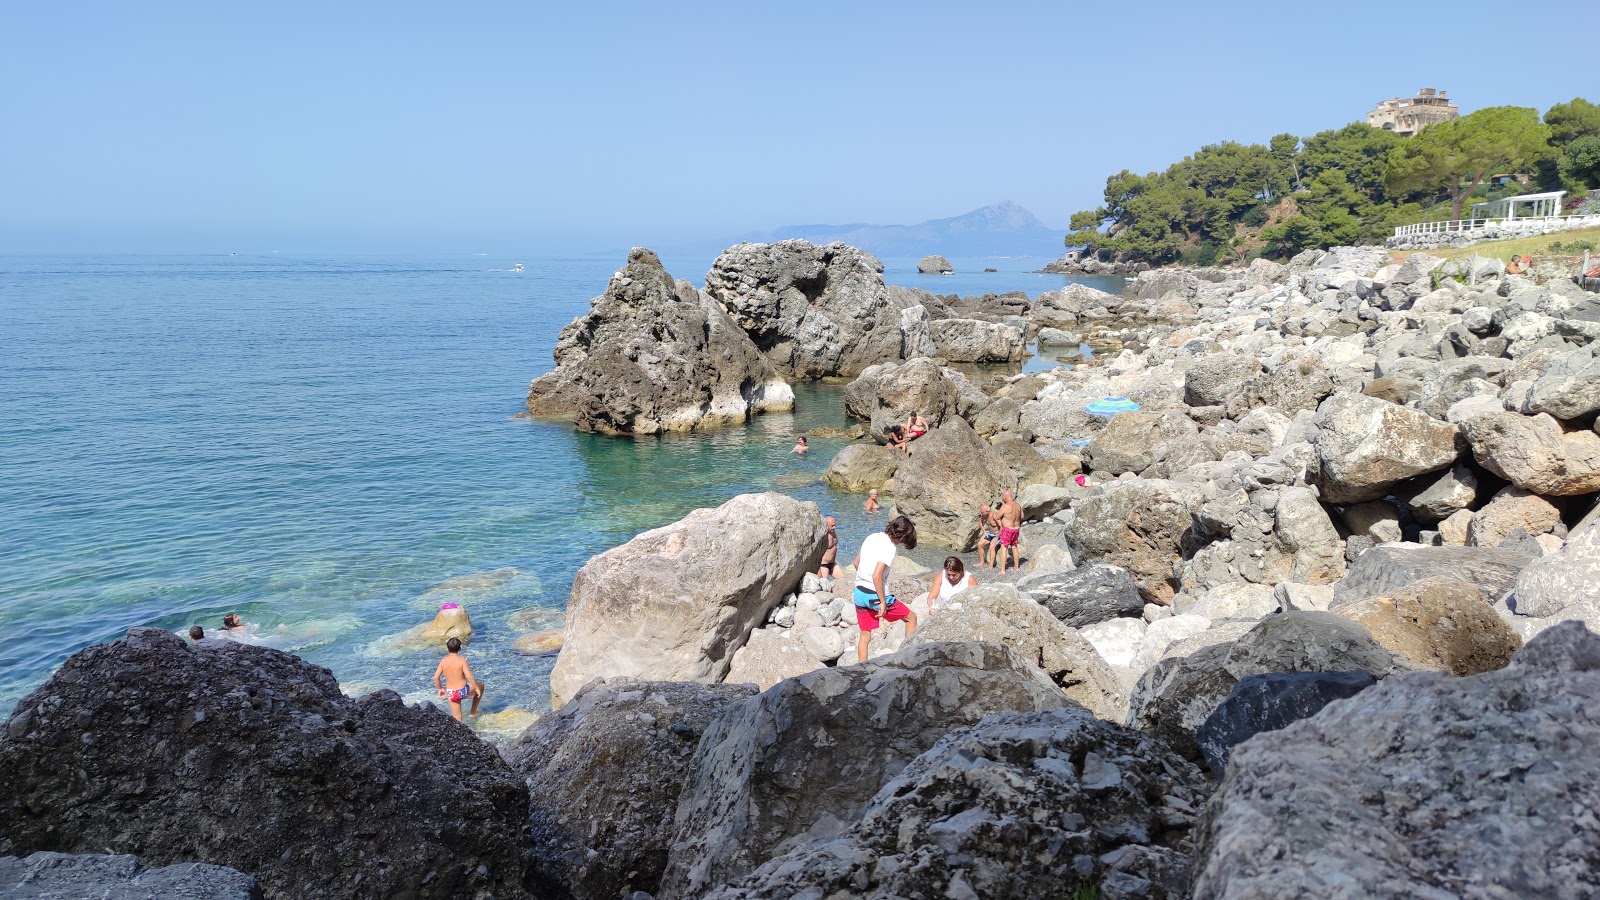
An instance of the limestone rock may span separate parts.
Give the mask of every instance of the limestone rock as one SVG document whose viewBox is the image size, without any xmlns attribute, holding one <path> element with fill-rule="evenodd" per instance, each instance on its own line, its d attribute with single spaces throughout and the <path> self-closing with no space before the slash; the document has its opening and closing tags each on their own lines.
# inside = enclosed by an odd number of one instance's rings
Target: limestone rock
<svg viewBox="0 0 1600 900">
<path fill-rule="evenodd" d="M 1364 669 L 1346 672 L 1279 672 L 1251 675 L 1241 680 L 1227 697 L 1196 731 L 1195 741 L 1208 766 L 1217 778 L 1223 778 L 1233 748 L 1256 734 L 1277 730 L 1318 713 L 1332 701 L 1351 697 L 1376 683 L 1376 678 Z"/>
<path fill-rule="evenodd" d="M 830 463 L 821 480 L 831 486 L 850 491 L 860 492 L 881 487 L 892 479 L 903 457 L 900 452 L 886 446 L 871 444 L 851 444 L 841 449 Z"/>
<path fill-rule="evenodd" d="M 1023 487 L 1016 497 L 1017 501 L 1023 507 L 1025 520 L 1036 521 L 1049 517 L 1067 508 L 1075 497 L 1081 496 L 1082 492 L 1067 488 L 1034 483 Z"/>
<path fill-rule="evenodd" d="M 761 628 L 752 632 L 749 641 L 734 653 L 725 682 L 731 684 L 741 683 L 754 685 L 762 691 L 785 679 L 808 673 L 818 668 L 818 662 L 801 643 L 783 636 L 771 628 Z"/>
<path fill-rule="evenodd" d="M 1524 411 L 1532 413 L 1548 413 L 1558 419 L 1567 420 L 1578 419 L 1600 411 L 1600 360 L 1595 359 L 1590 349 L 1570 351 L 1555 357 L 1543 368 L 1529 390 Z"/>
<path fill-rule="evenodd" d="M 817 569 L 824 547 L 826 529 L 817 505 L 774 493 L 738 495 L 715 509 L 697 509 L 676 523 L 643 533 L 627 543 L 591 558 L 577 573 L 569 598 L 563 647 L 551 674 L 552 705 L 557 709 L 594 677 L 630 676 L 658 680 L 720 681 L 727 674 L 732 655 L 803 575 Z"/>
<path fill-rule="evenodd" d="M 1219 353 L 1200 358 L 1186 372 L 1184 386 L 1184 403 L 1193 407 L 1237 405 L 1246 392 L 1246 387 L 1261 369 L 1259 361 L 1252 357 L 1236 354 Z"/>
<path fill-rule="evenodd" d="M 654 682 L 620 678 L 591 682 L 564 707 L 537 720 L 503 752 L 509 764 L 527 783 L 530 796 L 528 811 L 534 854 L 533 881 L 542 893 L 582 900 L 608 900 L 636 890 L 655 893 L 664 869 L 674 815 L 693 752 L 711 720 L 731 706 L 758 693 L 751 685 L 708 685 L 684 682 Z"/>
<path fill-rule="evenodd" d="M 925 306 L 919 304 L 901 310 L 901 348 L 900 357 L 907 360 L 922 357 L 930 357 L 937 355 L 937 348 L 932 339 L 930 314 Z"/>
<path fill-rule="evenodd" d="M 1339 504 L 1381 499 L 1398 482 L 1448 466 L 1456 460 L 1455 427 L 1416 411 L 1375 398 L 1338 392 L 1323 402 L 1316 413 L 1312 443 L 1317 455 L 1316 480 L 1325 501 Z"/>
<path fill-rule="evenodd" d="M 473 627 L 466 609 L 458 604 L 449 604 L 447 608 L 442 607 L 432 622 L 426 627 L 421 635 L 422 639 L 432 644 L 441 645 L 452 637 L 460 639 L 464 644 L 471 641 L 473 634 Z"/>
<path fill-rule="evenodd" d="M 1067 625 L 1077 628 L 1118 617 L 1142 615 L 1144 604 L 1136 583 L 1126 570 L 1112 565 L 1094 564 L 1070 571 L 1028 576 L 1019 581 L 1017 587 Z"/>
<path fill-rule="evenodd" d="M 1522 641 L 1499 617 L 1476 585 L 1451 576 L 1434 576 L 1393 591 L 1386 595 L 1335 603 L 1330 611 L 1363 625 L 1378 643 L 1417 668 L 1443 669 L 1457 675 L 1470 675 L 1505 667 Z"/>
<path fill-rule="evenodd" d="M 1097 720 L 1076 709 L 1045 712 L 997 715 L 950 733 L 883 787 L 843 838 L 802 842 L 746 877 L 707 896 L 711 900 L 788 900 L 801 897 L 856 898 L 1005 898 L 1136 897 L 1177 900 L 1187 895 L 1187 828 L 1210 788 L 1196 768 L 1146 735 Z"/>
<path fill-rule="evenodd" d="M 1117 413 L 1090 442 L 1084 459 L 1093 471 L 1114 475 L 1126 472 L 1141 473 L 1157 462 L 1181 450 L 1191 449 L 1198 445 L 1198 431 L 1192 419 L 1179 409 L 1142 409 Z"/>
<path fill-rule="evenodd" d="M 1567 496 L 1600 491 L 1600 434 L 1584 429 L 1566 432 L 1555 418 L 1543 413 L 1530 417 L 1504 411 L 1486 411 L 1467 417 L 1460 425 L 1479 464 L 1518 487 L 1546 496 Z"/>
<path fill-rule="evenodd" d="M 62 900 L 66 898 L 99 898 L 103 900 L 146 900 L 151 897 L 166 900 L 260 900 L 262 894 L 255 878 L 227 867 L 198 863 L 183 863 L 148 869 L 133 855 L 73 854 L 40 851 L 23 858 L 0 856 L 0 894 L 12 900 Z"/>
<path fill-rule="evenodd" d="M 1169 603 L 1176 588 L 1174 565 L 1191 533 L 1193 513 L 1200 508 L 1202 496 L 1194 486 L 1157 479 L 1138 479 L 1109 485 L 1102 493 L 1080 500 L 1067 532 L 1068 544 L 1079 563 L 1104 562 L 1128 570 L 1138 585 L 1142 597 L 1149 602 Z"/>
<path fill-rule="evenodd" d="M 1007 584 L 985 584 L 959 595 L 953 603 L 933 609 L 916 633 L 906 640 L 906 647 L 957 641 L 979 641 L 1005 645 L 1043 670 L 1069 697 L 1100 717 L 1120 721 L 1127 709 L 1118 680 L 1089 642 L 1015 587 Z"/>
<path fill-rule="evenodd" d="M 1497 548 L 1516 530 L 1521 529 L 1526 535 L 1535 536 L 1549 532 L 1561 523 L 1560 510 L 1543 497 L 1513 486 L 1508 486 L 1495 494 L 1490 502 L 1474 513 L 1468 527 L 1468 545 Z"/>
<path fill-rule="evenodd" d="M 1478 486 L 1477 478 L 1467 465 L 1459 463 L 1431 480 L 1423 479 L 1423 487 L 1403 498 L 1407 508 L 1418 518 L 1427 522 L 1441 521 L 1459 511 L 1475 505 Z"/>
<path fill-rule="evenodd" d="M 1571 622 L 1542 633 L 1505 669 L 1462 679 L 1438 672 L 1396 676 L 1289 728 L 1256 737 L 1235 749 L 1227 776 L 1208 807 L 1200 831 L 1194 896 L 1200 900 L 1300 897 L 1585 897 L 1600 894 L 1600 868 L 1595 865 L 1594 848 L 1600 845 L 1600 821 L 1591 813 L 1600 803 L 1600 728 L 1593 713 L 1600 693 L 1600 639 Z"/>
<path fill-rule="evenodd" d="M 328 671 L 276 650 L 225 640 L 187 642 L 164 630 L 135 628 L 125 639 L 81 650 L 19 704 L 0 736 L 0 754 L 10 785 L 0 801 L 0 844 L 21 855 L 49 846 L 59 851 L 132 853 L 152 867 L 197 860 L 254 875 L 268 897 L 522 897 L 527 799 L 522 783 L 491 746 L 432 706 L 406 707 L 399 696 L 386 690 L 355 700 L 346 698 Z"/>
<path fill-rule="evenodd" d="M 1335 603 L 1370 597 L 1388 595 L 1398 589 L 1434 576 L 1453 576 L 1478 584 L 1490 597 L 1498 597 L 1508 589 L 1531 558 L 1527 553 L 1506 549 L 1455 547 L 1428 547 L 1416 545 L 1387 545 L 1372 548 L 1361 555 L 1344 578 L 1335 585 Z"/>
<path fill-rule="evenodd" d="M 931 336 L 940 356 L 952 362 L 975 363 L 1017 362 L 1023 358 L 1025 346 L 1022 329 L 1012 325 L 994 323 L 971 319 L 942 319 L 931 322 Z"/>
<path fill-rule="evenodd" d="M 900 358 L 902 346 L 901 308 L 892 302 L 882 279 L 883 264 L 876 257 L 841 243 L 819 246 L 799 239 L 766 244 L 741 243 L 722 252 L 706 275 L 706 293 L 726 310 L 733 322 L 745 331 L 782 376 L 810 379 L 858 374 L 872 364 Z"/>
<path fill-rule="evenodd" d="M 837 836 L 858 819 L 879 789 L 954 727 L 972 724 L 995 712 L 1059 710 L 1072 704 L 1042 672 L 1007 648 L 989 643 L 923 645 L 863 664 L 823 669 L 784 682 L 742 703 L 714 721 L 701 740 L 691 765 L 693 778 L 680 799 L 668 869 L 658 896 L 665 898 L 701 897 L 717 886 L 753 871 L 784 841 L 798 837 L 824 839 Z"/>
<path fill-rule="evenodd" d="M 1016 487 L 1012 471 L 963 419 L 953 419 L 913 442 L 895 474 L 895 511 L 909 517 L 917 527 L 919 541 L 963 551 L 975 548 L 980 526 L 977 511 L 982 504 L 992 502 L 1002 490 Z"/>
<path fill-rule="evenodd" d="M 932 359 L 919 358 L 896 364 L 882 364 L 869 367 L 846 388 L 846 411 L 848 415 L 868 421 L 871 435 L 875 440 L 885 441 L 890 426 L 903 425 L 912 411 L 916 411 L 935 428 L 952 418 L 959 417 L 970 403 L 965 396 L 973 388 L 959 372 L 941 366 Z"/>
<path fill-rule="evenodd" d="M 1107 663 L 1119 669 L 1130 669 L 1145 637 L 1149 625 L 1141 618 L 1123 618 L 1109 619 L 1079 628 L 1079 634 L 1088 641 Z"/>
<path fill-rule="evenodd" d="M 1600 605 L 1600 524 L 1590 524 L 1574 532 L 1564 547 L 1556 552 L 1528 562 L 1516 577 L 1509 604 L 1520 615 L 1568 618 L 1567 610 Z"/>
<path fill-rule="evenodd" d="M 532 382 L 527 403 L 528 412 L 543 416 L 572 416 L 579 430 L 613 434 L 655 434 L 746 422 L 754 413 L 791 409 L 794 393 L 740 329 L 716 303 L 684 281 L 673 281 L 652 251 L 638 247 L 630 253 L 627 265 L 613 276 L 604 294 L 591 300 L 591 311 L 562 330 L 555 349 L 556 370 Z"/>
<path fill-rule="evenodd" d="M 944 275 L 953 274 L 954 270 L 950 262 L 941 256 L 931 255 L 922 258 L 917 265 L 918 272 L 924 274 L 939 274 Z"/>
</svg>

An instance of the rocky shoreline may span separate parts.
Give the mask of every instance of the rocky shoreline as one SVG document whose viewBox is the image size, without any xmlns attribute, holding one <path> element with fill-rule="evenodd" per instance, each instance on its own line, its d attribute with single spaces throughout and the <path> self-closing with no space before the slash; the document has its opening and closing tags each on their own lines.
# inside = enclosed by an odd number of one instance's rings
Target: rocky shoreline
<svg viewBox="0 0 1600 900">
<path fill-rule="evenodd" d="M 431 707 L 407 707 L 389 691 L 348 699 L 328 672 L 278 651 L 144 630 L 80 653 L 16 707 L 0 739 L 14 788 L 0 806 L 1 872 L 71 866 L 125 881 L 191 862 L 214 896 L 675 898 L 1485 896 L 1583 897 L 1599 893 L 1600 714 L 1600 430 L 1600 298 L 1574 286 L 1414 255 L 1397 266 L 1381 248 L 1343 248 L 1237 269 L 1143 271 L 1119 297 L 1076 285 L 1043 294 L 952 298 L 882 284 L 880 263 L 857 249 L 789 242 L 729 248 L 698 292 L 637 250 L 584 317 L 562 332 L 557 371 L 534 382 L 528 409 L 604 433 L 651 433 L 737 423 L 780 402 L 786 378 L 850 377 L 845 407 L 867 436 L 835 457 L 825 478 L 844 491 L 879 489 L 930 545 L 964 553 L 978 540 L 977 505 L 1013 489 L 1026 510 L 1021 577 L 985 583 L 942 606 L 913 599 L 923 627 L 881 629 L 866 664 L 855 664 L 848 580 L 817 577 L 825 536 L 818 507 L 778 494 L 741 495 L 591 558 L 576 578 L 552 689 L 556 708 L 500 752 Z M 1090 364 L 1023 376 L 972 376 L 952 364 L 1020 356 L 1049 330 L 1119 348 Z M 880 446 L 887 428 L 916 409 L 932 427 L 903 454 Z M 904 599 L 924 596 L 932 574 L 902 556 L 889 586 Z"/>
</svg>

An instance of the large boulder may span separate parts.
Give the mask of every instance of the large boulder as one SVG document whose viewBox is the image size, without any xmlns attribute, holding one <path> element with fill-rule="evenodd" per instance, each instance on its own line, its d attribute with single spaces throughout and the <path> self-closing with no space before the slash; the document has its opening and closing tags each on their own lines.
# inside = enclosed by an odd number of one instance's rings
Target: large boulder
<svg viewBox="0 0 1600 900">
<path fill-rule="evenodd" d="M 1072 699 L 1102 718 L 1121 721 L 1126 711 L 1126 701 L 1115 674 L 1089 642 L 1011 584 L 988 584 L 966 591 L 949 604 L 942 604 L 933 609 L 904 646 L 908 647 L 945 642 L 974 641 L 1003 644 L 1038 666 Z"/>
<path fill-rule="evenodd" d="M 1327 612 L 1283 612 L 1264 619 L 1238 639 L 1215 644 L 1185 656 L 1168 656 L 1143 675 L 1130 698 L 1128 724 L 1147 730 L 1187 755 L 1196 756 L 1195 732 L 1245 676 L 1274 672 L 1337 672 L 1365 670 L 1381 678 L 1403 666 L 1359 625 Z"/>
<path fill-rule="evenodd" d="M 942 256 L 930 255 L 922 258 L 917 265 L 918 272 L 924 274 L 937 274 L 944 275 L 953 274 L 954 270 L 950 262 Z"/>
<path fill-rule="evenodd" d="M 759 690 L 764 690 L 787 678 L 805 674 L 819 667 L 820 661 L 801 641 L 792 639 L 792 634 L 781 634 L 782 627 L 768 627 L 754 630 L 747 643 L 735 652 L 725 682 L 755 685 Z M 805 633 L 825 631 L 829 629 L 813 628 L 805 629 Z M 847 589 L 850 583 L 840 578 L 839 584 Z"/>
<path fill-rule="evenodd" d="M 965 385 L 965 377 L 927 358 L 916 358 L 902 363 L 877 365 L 870 368 L 847 387 L 847 396 L 852 398 L 847 411 L 869 421 L 874 440 L 885 441 L 889 427 L 903 424 L 911 412 L 916 411 L 934 428 L 960 415 L 962 408 L 962 390 Z"/>
<path fill-rule="evenodd" d="M 71 854 L 40 851 L 23 858 L 0 856 L 0 894 L 11 900 L 65 900 L 69 898 L 95 898 L 105 900 L 261 900 L 262 891 L 254 878 L 227 867 L 198 863 L 183 863 L 148 869 L 133 855 Z"/>
<path fill-rule="evenodd" d="M 1189 864 L 1187 832 L 1210 787 L 1195 767 L 1146 735 L 1097 720 L 1077 709 L 989 716 L 978 724 L 951 732 L 884 786 L 843 838 L 802 842 L 731 885 L 707 895 L 708 900 L 790 900 L 794 898 L 1013 898 L 1134 897 L 1177 900 L 1186 896 Z"/>
<path fill-rule="evenodd" d="M 1340 504 L 1380 499 L 1401 481 L 1446 467 L 1456 460 L 1455 427 L 1414 410 L 1360 394 L 1336 393 L 1322 402 L 1313 421 L 1311 440 L 1317 456 L 1315 476 L 1325 501 Z"/>
<path fill-rule="evenodd" d="M 1430 546 L 1396 544 L 1374 547 L 1361 554 L 1343 579 L 1335 585 L 1335 602 L 1345 602 L 1370 597 L 1387 595 L 1398 589 L 1435 576 L 1447 576 L 1465 579 L 1479 585 L 1489 597 L 1499 598 L 1509 588 L 1532 557 L 1522 550 L 1472 547 Z"/>
<path fill-rule="evenodd" d="M 1023 358 L 1025 346 L 1023 331 L 1014 325 L 995 323 L 972 319 L 942 319 L 931 322 L 931 336 L 940 356 L 952 362 L 989 363 L 1017 362 Z"/>
<path fill-rule="evenodd" d="M 1092 438 L 1084 457 L 1085 462 L 1094 472 L 1115 475 L 1126 472 L 1141 473 L 1157 462 L 1177 453 L 1191 450 L 1199 446 L 1198 430 L 1192 419 L 1180 409 L 1143 409 L 1116 413 L 1105 428 Z"/>
<path fill-rule="evenodd" d="M 1526 536 L 1536 536 L 1548 533 L 1561 524 L 1561 512 L 1556 506 L 1544 498 L 1514 486 L 1509 486 L 1497 492 L 1491 500 L 1473 514 L 1468 527 L 1468 544 L 1474 546 L 1497 547 L 1519 529 Z"/>
<path fill-rule="evenodd" d="M 651 250 L 636 247 L 602 294 L 592 300 L 590 312 L 562 329 L 554 353 L 558 369 L 532 382 L 526 408 L 538 416 L 571 416 L 580 430 L 612 434 L 646 434 L 687 431 L 710 426 L 745 423 L 754 413 L 793 408 L 794 392 L 718 304 L 685 281 L 674 281 Z"/>
<path fill-rule="evenodd" d="M 1191 407 L 1223 406 L 1238 405 L 1247 394 L 1247 388 L 1261 369 L 1259 361 L 1252 357 L 1238 354 L 1220 353 L 1203 357 L 1195 361 L 1185 374 L 1184 389 L 1184 402 Z"/>
<path fill-rule="evenodd" d="M 1027 577 L 1018 582 L 1018 588 L 1068 626 L 1078 628 L 1119 617 L 1137 617 L 1143 614 L 1144 602 L 1137 585 L 1126 570 L 1113 565 L 1091 564 L 1070 571 L 1046 573 Z"/>
<path fill-rule="evenodd" d="M 679 796 L 690 773 L 689 763 L 703 733 L 717 715 L 758 692 L 748 684 L 707 685 L 688 682 L 655 682 L 621 678 L 591 682 L 563 708 L 540 718 L 503 752 L 511 767 L 525 779 L 530 796 L 529 820 L 534 852 L 533 881 L 540 894 L 584 900 L 609 900 L 635 891 L 656 892 L 664 870 Z"/>
<path fill-rule="evenodd" d="M 742 243 L 723 251 L 706 276 L 706 292 L 721 305 L 783 376 L 808 379 L 857 374 L 871 365 L 902 357 L 901 308 L 892 301 L 882 279 L 883 264 L 877 258 L 861 250 L 839 243 L 820 246 L 799 239 L 767 244 Z"/>
<path fill-rule="evenodd" d="M 1363 625 L 1378 643 L 1416 668 L 1442 669 L 1457 675 L 1470 675 L 1505 667 L 1522 643 L 1520 637 L 1501 619 L 1477 585 L 1454 577 L 1436 575 L 1386 594 L 1332 604 L 1329 611 Z"/>
<path fill-rule="evenodd" d="M 1102 492 L 1079 501 L 1066 536 L 1074 558 L 1081 563 L 1103 562 L 1126 569 L 1133 577 L 1146 601 L 1167 605 L 1178 587 L 1174 567 L 1192 537 L 1193 517 L 1204 497 L 1196 486 L 1156 479 L 1136 479 L 1112 484 Z"/>
<path fill-rule="evenodd" d="M 874 444 L 851 444 L 841 449 L 831 461 L 821 480 L 825 483 L 849 491 L 865 491 L 880 487 L 893 478 L 903 456 L 899 451 L 886 446 Z"/>
<path fill-rule="evenodd" d="M 895 511 L 909 517 L 917 527 L 919 541 L 962 551 L 974 549 L 980 529 L 978 510 L 981 505 L 994 502 L 1002 489 L 1015 489 L 1016 483 L 1012 470 L 965 421 L 956 417 L 911 443 L 895 475 Z"/>
<path fill-rule="evenodd" d="M 1554 356 L 1539 372 L 1537 378 L 1529 388 L 1524 411 L 1534 413 L 1546 412 L 1561 420 L 1571 420 L 1593 415 L 1600 410 L 1600 361 L 1593 356 L 1591 348 L 1571 351 Z"/>
<path fill-rule="evenodd" d="M 407 707 L 398 695 L 384 690 L 357 700 L 345 697 L 330 672 L 286 653 L 234 641 L 204 640 L 191 644 L 164 630 L 135 628 L 124 639 L 80 651 L 18 705 L 0 736 L 0 754 L 10 786 L 0 799 L 0 845 L 19 855 L 39 851 L 132 853 L 151 865 L 198 861 L 237 869 L 258 879 L 267 898 L 407 896 L 413 897 L 520 896 L 527 862 L 521 838 L 528 805 L 522 783 L 491 746 L 432 706 Z"/>
<path fill-rule="evenodd" d="M 1600 639 L 1573 622 L 1552 628 L 1528 644 L 1507 669 L 1462 679 L 1441 672 L 1399 675 L 1280 731 L 1257 736 L 1234 750 L 1228 773 L 1206 810 L 1199 837 L 1194 896 L 1203 900 L 1303 897 L 1588 897 L 1600 895 L 1600 820 L 1592 813 L 1600 804 L 1600 717 Z"/>
<path fill-rule="evenodd" d="M 1600 523 L 1592 523 L 1577 530 L 1560 550 L 1529 562 L 1516 576 L 1508 601 L 1512 609 L 1521 615 L 1542 617 L 1581 618 L 1600 623 L 1600 566 Z"/>
<path fill-rule="evenodd" d="M 784 682 L 734 707 L 713 722 L 702 739 L 691 765 L 694 774 L 679 803 L 668 870 L 658 897 L 669 898 L 701 897 L 714 887 L 751 872 L 788 839 L 837 837 L 857 819 L 880 788 L 953 728 L 974 724 L 990 713 L 1060 709 L 1073 704 L 1037 667 L 1004 646 L 979 643 L 921 645 L 859 665 L 822 669 Z"/>
<path fill-rule="evenodd" d="M 643 533 L 627 543 L 591 558 L 577 573 L 569 596 L 562 649 L 551 673 L 552 706 L 559 708 L 592 678 L 628 676 L 657 680 L 720 681 L 727 673 L 733 655 L 787 593 L 818 567 L 825 546 L 826 528 L 817 505 L 770 493 L 738 495 L 715 509 L 697 509 L 676 523 Z"/>
<path fill-rule="evenodd" d="M 1210 770 L 1219 779 L 1223 777 L 1233 748 L 1257 734 L 1277 730 L 1316 714 L 1332 701 L 1351 697 L 1376 683 L 1376 677 L 1363 669 L 1346 672 L 1279 672 L 1251 675 L 1241 680 L 1195 733 L 1195 741 Z"/>
<path fill-rule="evenodd" d="M 1461 427 L 1479 464 L 1516 486 L 1540 495 L 1563 496 L 1600 492 L 1600 435 L 1589 429 L 1566 430 L 1558 420 L 1546 413 L 1530 416 L 1497 410 L 1480 412 L 1463 419 Z"/>
</svg>

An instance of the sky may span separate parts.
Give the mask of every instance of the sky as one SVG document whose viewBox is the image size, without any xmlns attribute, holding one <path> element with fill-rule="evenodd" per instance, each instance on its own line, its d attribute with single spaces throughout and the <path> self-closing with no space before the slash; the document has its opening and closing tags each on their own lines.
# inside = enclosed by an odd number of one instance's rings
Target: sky
<svg viewBox="0 0 1600 900">
<path fill-rule="evenodd" d="M 190 252 L 244 250 L 577 253 L 720 239 L 797 223 L 920 223 L 1009 198 L 1061 229 L 1073 211 L 1096 206 L 1108 174 L 1161 169 L 1208 143 L 1310 133 L 1360 120 L 1377 101 L 1428 86 L 1444 89 L 1466 112 L 1489 105 L 1549 106 L 1582 94 L 1600 102 L 1600 53 L 1542 28 L 1595 19 L 1588 2 L 1521 3 L 1511 29 L 1504 4 L 1458 1 L 1429 12 L 1391 3 L 909 3 L 848 3 L 0 3 L 0 251 Z"/>
</svg>

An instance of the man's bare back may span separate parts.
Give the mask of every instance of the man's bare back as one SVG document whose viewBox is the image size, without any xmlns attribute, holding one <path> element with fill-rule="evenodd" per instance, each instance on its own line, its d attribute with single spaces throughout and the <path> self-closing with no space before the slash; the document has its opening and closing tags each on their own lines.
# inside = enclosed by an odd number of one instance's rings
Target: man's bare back
<svg viewBox="0 0 1600 900">
<path fill-rule="evenodd" d="M 441 697 L 449 702 L 452 715 L 458 722 L 462 720 L 462 701 L 470 697 L 471 705 L 469 715 L 477 717 L 479 704 L 484 690 L 482 682 L 475 677 L 466 659 L 459 654 L 461 643 L 457 638 L 451 638 L 447 643 L 449 651 L 441 660 L 434 675 L 434 681 Z"/>
</svg>

